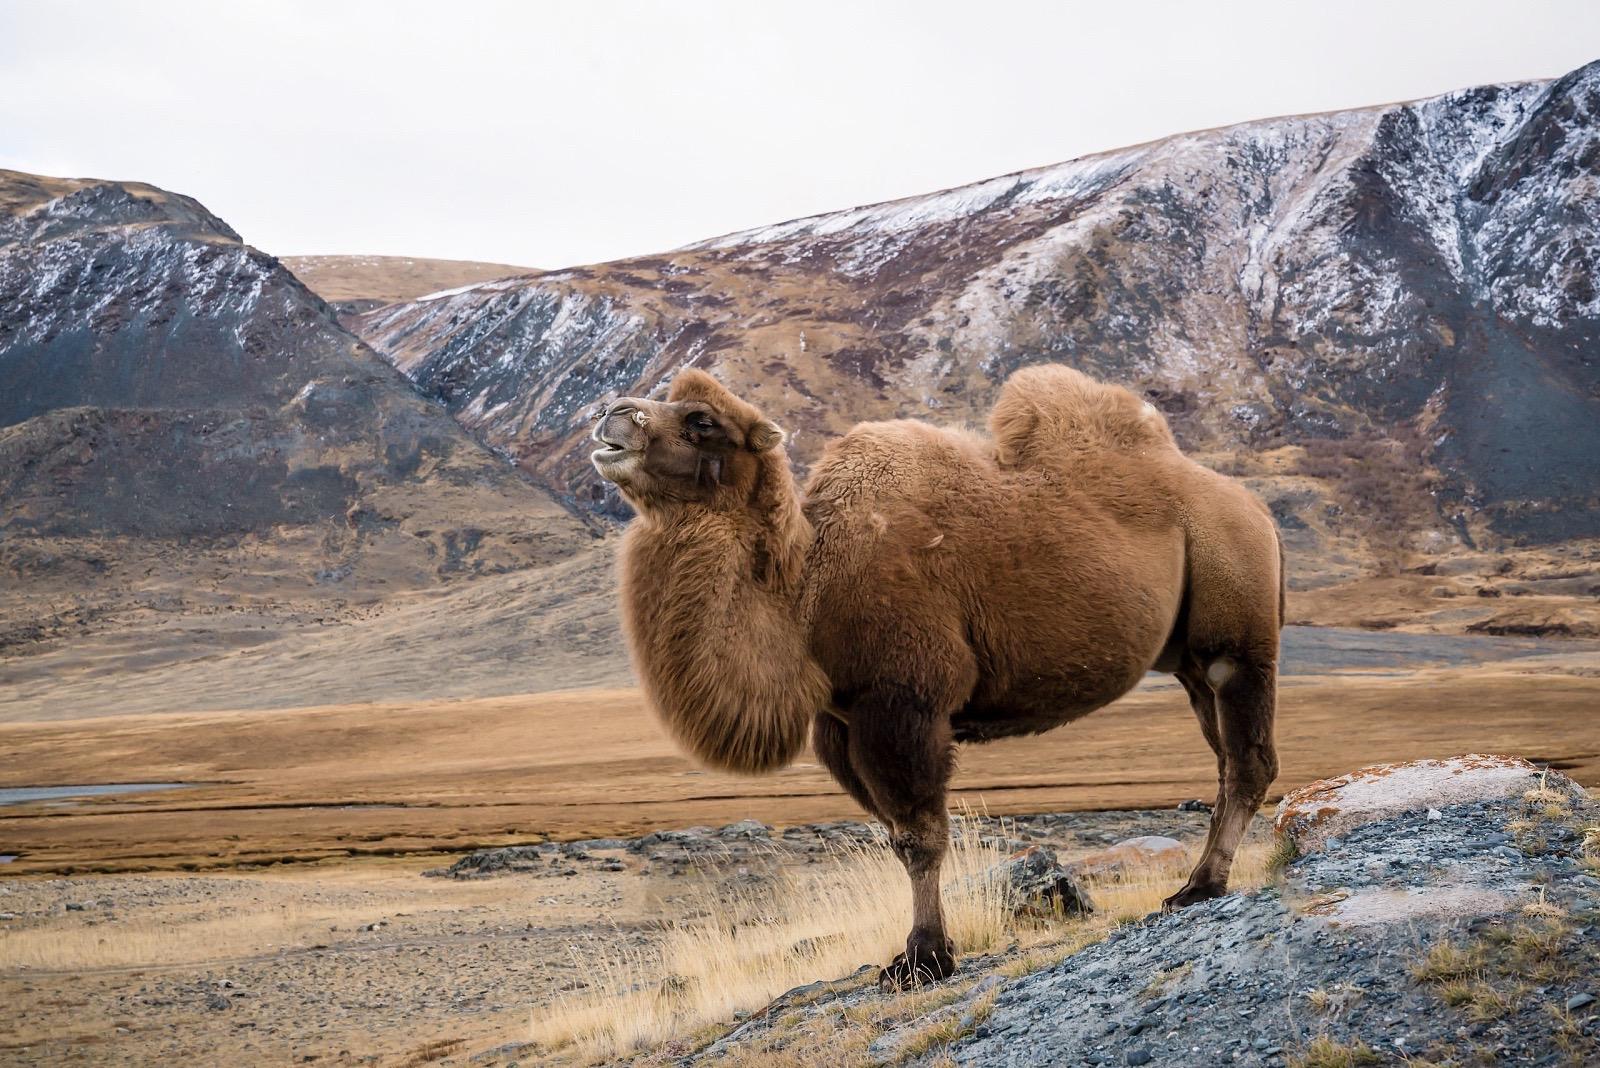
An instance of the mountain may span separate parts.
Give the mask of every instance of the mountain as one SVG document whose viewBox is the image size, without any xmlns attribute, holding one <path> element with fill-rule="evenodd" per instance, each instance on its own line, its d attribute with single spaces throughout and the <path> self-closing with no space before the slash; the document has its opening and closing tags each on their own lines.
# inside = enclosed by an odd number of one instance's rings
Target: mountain
<svg viewBox="0 0 1600 1068">
<path fill-rule="evenodd" d="M 539 273 L 531 268 L 486 262 L 390 256 L 325 255 L 283 257 L 280 262 L 308 287 L 342 314 L 367 311 L 388 304 L 411 300 L 440 291 L 507 277 Z"/>
<path fill-rule="evenodd" d="M 232 657 L 301 635 L 400 612 L 405 595 L 439 594 L 469 582 L 565 567 L 593 546 L 593 528 L 478 443 L 336 320 L 334 312 L 273 258 L 245 244 L 223 221 L 192 199 L 137 183 L 57 179 L 0 171 L 0 576 L 0 704 L 14 705 L 70 665 L 56 657 L 66 651 L 100 674 Z M 356 682 L 379 656 L 368 663 L 303 661 L 283 675 L 277 695 L 229 685 L 227 672 L 212 668 L 193 699 L 209 708 L 285 700 L 309 704 L 331 691 L 371 695 Z M 480 596 L 485 626 L 515 612 Z"/>
<path fill-rule="evenodd" d="M 814 461 L 825 441 L 858 420 L 913 415 L 953 423 L 979 420 L 1007 373 L 1031 362 L 1061 360 L 1141 392 L 1166 413 L 1187 449 L 1252 480 L 1271 501 L 1289 538 L 1297 589 L 1324 588 L 1351 578 L 1422 571 L 1505 574 L 1483 555 L 1517 557 L 1517 575 L 1593 599 L 1600 494 L 1600 62 L 1550 82 L 1484 86 L 1413 103 L 1254 122 L 1182 135 L 941 192 L 717 237 L 669 253 L 497 281 L 371 311 L 355 322 L 359 334 L 476 435 L 565 498 L 617 517 L 625 508 L 589 469 L 585 436 L 594 402 L 619 394 L 657 394 L 678 367 L 706 366 L 789 428 L 798 465 Z"/>
</svg>

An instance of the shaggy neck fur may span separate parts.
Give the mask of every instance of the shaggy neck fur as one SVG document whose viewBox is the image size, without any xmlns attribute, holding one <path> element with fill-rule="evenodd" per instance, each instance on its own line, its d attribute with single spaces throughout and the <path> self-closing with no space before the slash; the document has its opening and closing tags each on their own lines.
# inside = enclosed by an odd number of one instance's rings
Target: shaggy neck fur
<svg viewBox="0 0 1600 1068">
<path fill-rule="evenodd" d="M 772 771 L 793 761 L 804 744 L 813 715 L 827 708 L 832 687 L 810 653 L 798 610 L 806 553 L 813 539 L 781 447 L 753 457 L 755 479 L 720 488 L 712 507 L 681 505 L 645 508 L 623 540 L 621 579 L 624 628 L 645 692 L 671 732 L 705 763 L 741 773 Z"/>
</svg>

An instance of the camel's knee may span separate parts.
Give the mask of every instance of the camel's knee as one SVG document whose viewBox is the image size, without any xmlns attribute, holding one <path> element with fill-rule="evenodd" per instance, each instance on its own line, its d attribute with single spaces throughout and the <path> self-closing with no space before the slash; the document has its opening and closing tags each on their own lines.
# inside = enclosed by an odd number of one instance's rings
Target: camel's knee
<svg viewBox="0 0 1600 1068">
<path fill-rule="evenodd" d="M 1228 759 L 1224 780 L 1241 785 L 1268 784 L 1277 777 L 1279 763 L 1275 748 L 1270 742 L 1255 742 L 1250 744 L 1232 747 Z"/>
<path fill-rule="evenodd" d="M 1275 747 L 1268 745 L 1260 749 L 1257 754 L 1258 766 L 1256 770 L 1263 788 L 1268 787 L 1277 778 L 1280 768 L 1279 760 Z"/>
<path fill-rule="evenodd" d="M 890 837 L 890 845 L 896 856 L 913 876 L 932 871 L 936 873 L 949 849 L 948 823 L 942 811 L 937 814 L 926 814 L 908 821 Z"/>
<path fill-rule="evenodd" d="M 1220 656 L 1212 659 L 1206 667 L 1205 676 L 1207 681 L 1213 689 L 1219 689 L 1225 686 L 1233 677 L 1238 667 L 1237 663 L 1233 658 L 1226 656 Z"/>
</svg>

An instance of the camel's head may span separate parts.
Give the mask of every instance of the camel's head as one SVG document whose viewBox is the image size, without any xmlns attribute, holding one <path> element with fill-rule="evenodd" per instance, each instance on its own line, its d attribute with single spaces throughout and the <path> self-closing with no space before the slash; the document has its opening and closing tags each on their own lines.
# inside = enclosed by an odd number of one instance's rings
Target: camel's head
<svg viewBox="0 0 1600 1068">
<path fill-rule="evenodd" d="M 641 511 L 678 504 L 734 505 L 747 501 L 766 461 L 784 462 L 781 454 L 771 455 L 783 441 L 782 431 L 753 407 L 734 396 L 706 372 L 688 368 L 675 376 L 666 402 L 622 397 L 601 410 L 591 436 L 600 446 L 590 456 L 600 475 L 616 484 L 631 504 Z"/>
</svg>

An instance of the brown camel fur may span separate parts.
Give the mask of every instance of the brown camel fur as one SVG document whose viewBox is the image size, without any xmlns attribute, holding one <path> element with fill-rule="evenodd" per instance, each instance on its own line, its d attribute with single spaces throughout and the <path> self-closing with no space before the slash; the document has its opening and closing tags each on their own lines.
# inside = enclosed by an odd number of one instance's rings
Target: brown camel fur
<svg viewBox="0 0 1600 1068">
<path fill-rule="evenodd" d="M 905 950 L 882 974 L 886 984 L 943 978 L 955 964 L 942 913 L 938 877 L 948 842 L 946 799 L 956 743 L 1042 732 L 1087 714 L 1127 693 L 1152 668 L 1180 678 L 1218 763 L 1219 792 L 1204 852 L 1185 886 L 1166 901 L 1171 908 L 1223 894 L 1236 847 L 1277 771 L 1272 727 L 1283 586 L 1281 550 L 1270 513 L 1240 485 L 1183 457 L 1160 413 L 1128 392 L 1057 365 L 1021 369 L 1006 382 L 990 417 L 990 437 L 908 421 L 862 423 L 827 448 L 799 497 L 776 426 L 699 369 L 679 372 L 665 402 L 625 397 L 606 407 L 595 428 L 594 464 L 640 513 L 625 536 L 620 573 L 624 627 L 643 688 L 671 732 L 708 764 L 741 772 L 772 771 L 797 757 L 810 726 L 814 751 L 844 788 L 886 827 L 912 882 L 915 914 Z"/>
</svg>

